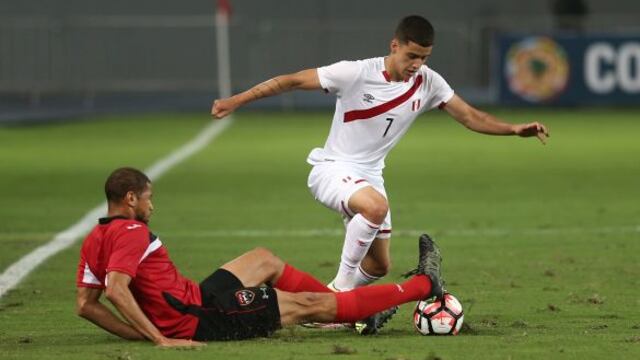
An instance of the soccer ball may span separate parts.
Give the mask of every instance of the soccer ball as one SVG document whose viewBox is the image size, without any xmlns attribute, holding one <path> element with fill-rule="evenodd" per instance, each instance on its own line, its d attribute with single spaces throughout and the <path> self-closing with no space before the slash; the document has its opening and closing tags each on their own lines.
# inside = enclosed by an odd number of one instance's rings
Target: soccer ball
<svg viewBox="0 0 640 360">
<path fill-rule="evenodd" d="M 423 335 L 457 335 L 462 326 L 464 315 L 461 303 L 451 294 L 445 292 L 444 299 L 444 303 L 438 299 L 434 298 L 417 302 L 413 318 L 415 327 L 418 332 Z"/>
</svg>

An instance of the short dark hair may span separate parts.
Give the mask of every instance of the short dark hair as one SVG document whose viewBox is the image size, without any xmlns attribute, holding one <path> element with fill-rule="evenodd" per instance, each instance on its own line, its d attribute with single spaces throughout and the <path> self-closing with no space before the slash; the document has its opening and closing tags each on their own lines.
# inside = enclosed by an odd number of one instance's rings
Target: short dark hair
<svg viewBox="0 0 640 360">
<path fill-rule="evenodd" d="M 129 191 L 133 191 L 136 195 L 140 196 L 147 186 L 152 181 L 144 173 L 134 168 L 128 167 L 122 167 L 113 171 L 107 179 L 105 185 L 105 193 L 106 197 L 109 202 L 120 202 Z"/>
<path fill-rule="evenodd" d="M 398 25 L 395 32 L 395 38 L 402 43 L 406 44 L 410 41 L 424 47 L 433 46 L 435 32 L 433 27 L 429 21 L 423 17 L 418 15 L 411 15 L 402 19 Z"/>
</svg>

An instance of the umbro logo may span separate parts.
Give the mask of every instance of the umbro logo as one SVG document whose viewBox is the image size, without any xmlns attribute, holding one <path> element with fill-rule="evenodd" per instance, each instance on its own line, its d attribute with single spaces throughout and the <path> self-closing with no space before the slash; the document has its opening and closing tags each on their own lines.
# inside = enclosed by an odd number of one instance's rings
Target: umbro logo
<svg viewBox="0 0 640 360">
<path fill-rule="evenodd" d="M 370 103 L 372 103 L 375 98 L 373 95 L 366 93 L 363 96 L 363 101 Z"/>
<path fill-rule="evenodd" d="M 133 225 L 129 225 L 125 228 L 129 230 L 134 230 L 134 229 L 142 227 L 142 225 L 138 224 L 131 224 Z"/>
</svg>

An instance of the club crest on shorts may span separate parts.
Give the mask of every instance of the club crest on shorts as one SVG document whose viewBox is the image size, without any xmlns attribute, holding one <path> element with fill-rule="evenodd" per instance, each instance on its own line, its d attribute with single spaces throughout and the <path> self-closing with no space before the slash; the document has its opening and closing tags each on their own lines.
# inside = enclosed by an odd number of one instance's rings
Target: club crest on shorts
<svg viewBox="0 0 640 360">
<path fill-rule="evenodd" d="M 247 306 L 251 304 L 254 301 L 255 297 L 255 293 L 249 290 L 243 289 L 243 290 L 236 291 L 235 296 L 239 305 L 242 306 Z"/>
</svg>

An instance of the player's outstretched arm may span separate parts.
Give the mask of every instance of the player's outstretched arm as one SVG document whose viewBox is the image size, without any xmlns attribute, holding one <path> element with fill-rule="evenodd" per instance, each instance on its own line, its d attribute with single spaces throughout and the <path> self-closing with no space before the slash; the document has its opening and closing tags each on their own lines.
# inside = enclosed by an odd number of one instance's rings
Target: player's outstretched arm
<svg viewBox="0 0 640 360">
<path fill-rule="evenodd" d="M 144 336 L 129 324 L 123 321 L 114 314 L 110 309 L 100 302 L 100 298 L 103 290 L 95 288 L 79 287 L 77 291 L 77 314 L 109 332 L 122 338 L 129 340 L 145 340 Z"/>
<path fill-rule="evenodd" d="M 321 89 L 320 83 L 316 69 L 308 69 L 296 73 L 278 76 L 261 83 L 253 87 L 248 90 L 228 98 L 215 100 L 212 105 L 211 114 L 215 119 L 220 119 L 230 114 L 237 108 L 245 104 L 261 98 L 272 96 L 285 92 L 298 89 L 307 90 Z"/>
<path fill-rule="evenodd" d="M 126 320 L 140 333 L 146 338 L 152 341 L 157 345 L 163 347 L 188 347 L 206 345 L 203 343 L 182 339 L 171 339 L 164 336 L 162 334 L 141 310 L 129 288 L 131 278 L 129 275 L 115 271 L 112 271 L 107 274 L 107 287 L 105 293 L 106 297 L 110 300 Z"/>
<path fill-rule="evenodd" d="M 471 130 L 481 133 L 493 135 L 517 135 L 523 137 L 536 137 L 545 145 L 549 132 L 545 125 L 535 122 L 523 124 L 513 124 L 507 123 L 490 114 L 479 110 L 468 104 L 458 96 L 454 95 L 452 99 L 446 104 L 445 109 L 451 116 L 463 125 Z"/>
</svg>

